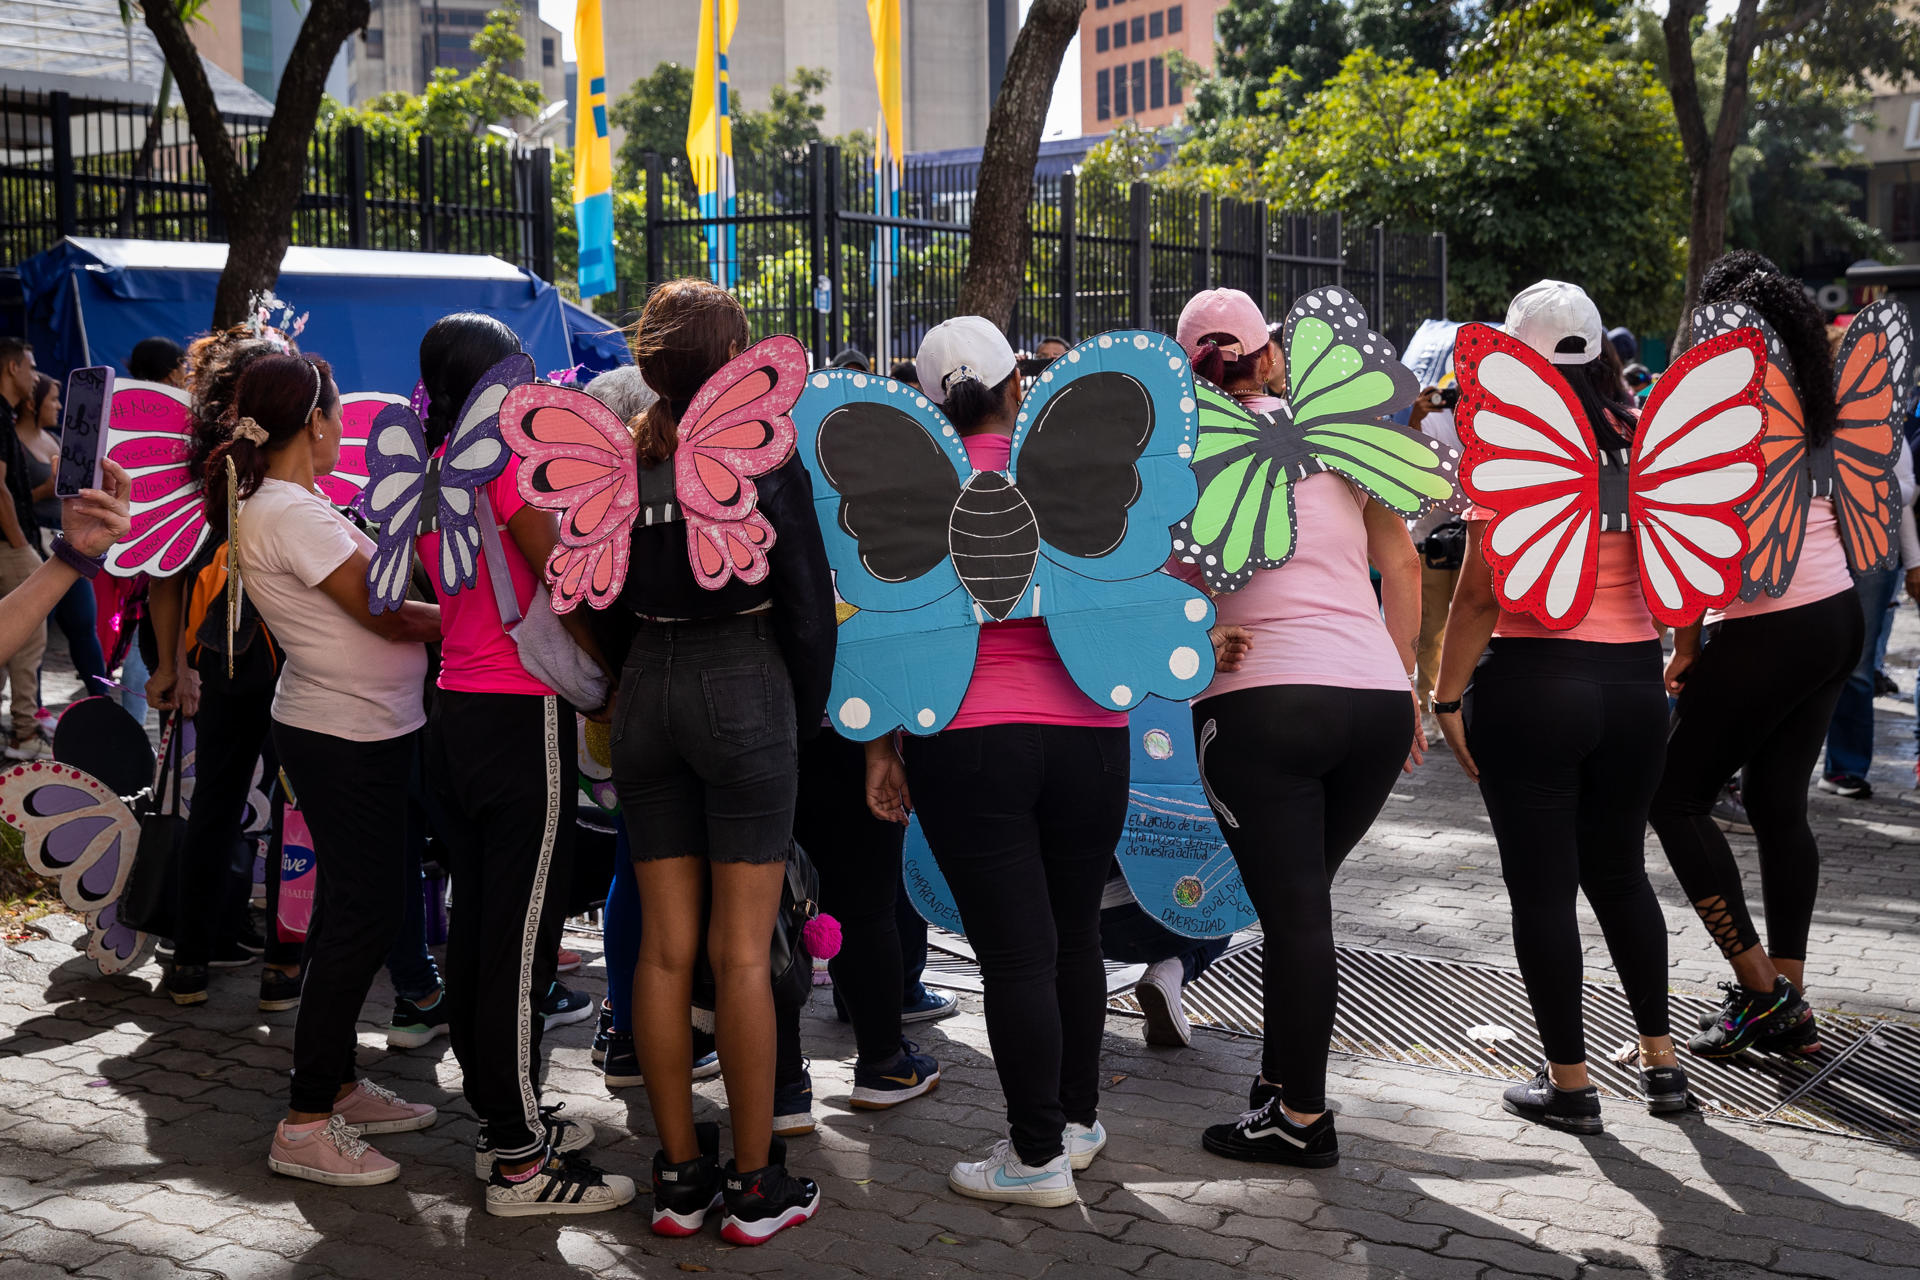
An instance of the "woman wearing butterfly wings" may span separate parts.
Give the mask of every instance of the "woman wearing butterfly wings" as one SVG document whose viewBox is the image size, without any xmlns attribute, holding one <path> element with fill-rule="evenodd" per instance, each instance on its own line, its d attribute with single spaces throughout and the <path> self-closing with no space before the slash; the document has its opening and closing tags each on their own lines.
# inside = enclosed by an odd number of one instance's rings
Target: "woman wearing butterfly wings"
<svg viewBox="0 0 1920 1280">
<path fill-rule="evenodd" d="M 1338 1162 L 1338 1140 L 1325 1097 L 1326 1062 L 1337 992 L 1328 884 L 1378 815 L 1398 774 L 1422 759 L 1426 744 L 1409 687 L 1420 608 L 1419 566 L 1404 519 L 1453 495 L 1452 458 L 1416 433 L 1381 419 L 1411 402 L 1419 386 L 1350 294 L 1334 287 L 1307 294 L 1292 307 L 1282 329 L 1284 363 L 1252 298 L 1231 288 L 1198 294 L 1182 312 L 1177 336 L 1199 375 L 1200 429 L 1194 456 L 1199 504 L 1175 532 L 1176 571 L 1214 591 L 1222 630 L 1237 651 L 1192 706 L 1200 777 L 1269 940 L 1264 964 L 1265 1044 L 1247 1115 L 1204 1132 L 1206 1149 L 1230 1158 L 1320 1167 Z M 1381 570 L 1384 616 L 1370 586 L 1369 562 Z M 1276 375 L 1288 391 L 1285 400 L 1266 393 Z"/>
<path fill-rule="evenodd" d="M 1642 1091 L 1655 1113 L 1687 1107 L 1687 1081 L 1675 1058 L 1668 1023 L 1666 925 L 1643 864 L 1646 817 L 1660 775 L 1667 711 L 1656 620 L 1679 626 L 1735 592 L 1745 536 L 1735 508 L 1759 483 L 1761 349 L 1755 334 L 1734 334 L 1697 348 L 1675 363 L 1640 415 L 1622 379 L 1600 356 L 1605 339 L 1598 310 L 1577 286 L 1544 280 L 1514 298 L 1503 335 L 1482 324 L 1462 328 L 1454 354 L 1463 392 L 1457 421 L 1468 450 L 1461 477 L 1477 506 L 1469 511 L 1467 552 L 1449 616 L 1433 709 L 1461 766 L 1479 784 L 1495 834 L 1512 908 L 1515 951 L 1548 1059 L 1533 1080 L 1506 1090 L 1505 1109 L 1532 1120 L 1582 1134 L 1601 1131 L 1600 1099 L 1588 1080 L 1581 1008 L 1582 951 L 1575 911 L 1580 890 L 1601 922 L 1638 1028 Z"/>
<path fill-rule="evenodd" d="M 1694 332 L 1712 334 L 1737 326 L 1757 326 L 1766 338 L 1764 482 L 1742 512 L 1752 535 L 1740 597 L 1677 635 L 1667 683 L 1677 697 L 1665 766 L 1650 818 L 1683 889 L 1735 973 L 1721 1010 L 1690 1046 L 1705 1057 L 1731 1057 L 1750 1047 L 1791 1054 L 1819 1048 L 1817 1025 L 1803 997 L 1808 937 L 1818 883 L 1819 850 L 1808 820 L 1807 785 L 1843 689 L 1864 648 L 1864 621 L 1850 570 L 1868 571 L 1891 562 L 1899 513 L 1891 474 L 1910 388 L 1912 333 L 1905 311 L 1889 303 L 1866 308 L 1849 325 L 1837 359 L 1831 354 L 1824 317 L 1797 282 L 1760 255 L 1741 250 L 1716 261 L 1706 273 Z M 1717 791 L 1737 772 L 1757 842 L 1768 936 L 1761 944 L 1731 849 L 1710 813 Z"/>
</svg>

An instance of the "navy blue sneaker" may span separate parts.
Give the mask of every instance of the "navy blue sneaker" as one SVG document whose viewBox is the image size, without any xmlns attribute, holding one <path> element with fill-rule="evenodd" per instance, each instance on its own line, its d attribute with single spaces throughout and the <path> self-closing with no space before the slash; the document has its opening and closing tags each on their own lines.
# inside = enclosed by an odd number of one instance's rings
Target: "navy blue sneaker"
<svg viewBox="0 0 1920 1280">
<path fill-rule="evenodd" d="M 645 1082 L 631 1035 L 626 1033 L 610 1032 L 602 1064 L 603 1082 L 609 1090 L 631 1087 L 643 1087 Z M 720 1066 L 716 1052 L 709 1049 L 701 1053 L 700 1034 L 696 1032 L 694 1049 L 696 1056 L 692 1065 L 692 1080 L 699 1081 L 719 1074 Z"/>
<path fill-rule="evenodd" d="M 797 1079 L 790 1082 L 777 1083 L 774 1104 L 773 1133 L 779 1137 L 800 1136 L 814 1132 L 816 1128 L 811 1109 L 812 1091 L 810 1075 L 805 1068 L 811 1063 L 806 1063 Z"/>
<path fill-rule="evenodd" d="M 887 1109 L 931 1091 L 938 1086 L 940 1077 L 938 1063 L 932 1056 L 919 1053 L 917 1043 L 903 1039 L 900 1050 L 893 1061 L 875 1066 L 867 1066 L 856 1063 L 850 1105 L 859 1109 Z"/>
<path fill-rule="evenodd" d="M 957 997 L 939 994 L 921 984 L 916 997 L 904 1001 L 901 1012 L 901 1023 L 907 1023 L 942 1020 L 959 1012 Z"/>
</svg>

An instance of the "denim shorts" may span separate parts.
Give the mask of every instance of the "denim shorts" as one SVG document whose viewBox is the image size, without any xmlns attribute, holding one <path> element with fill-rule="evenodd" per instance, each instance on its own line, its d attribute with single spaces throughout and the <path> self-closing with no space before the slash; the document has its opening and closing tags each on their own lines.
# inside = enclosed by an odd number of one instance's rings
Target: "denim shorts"
<svg viewBox="0 0 1920 1280">
<path fill-rule="evenodd" d="M 622 674 L 612 748 L 612 772 L 636 861 L 701 855 L 715 862 L 766 863 L 784 861 L 791 840 L 798 778 L 796 713 L 789 675 L 769 617 L 765 613 L 685 622 L 642 621 Z"/>
</svg>

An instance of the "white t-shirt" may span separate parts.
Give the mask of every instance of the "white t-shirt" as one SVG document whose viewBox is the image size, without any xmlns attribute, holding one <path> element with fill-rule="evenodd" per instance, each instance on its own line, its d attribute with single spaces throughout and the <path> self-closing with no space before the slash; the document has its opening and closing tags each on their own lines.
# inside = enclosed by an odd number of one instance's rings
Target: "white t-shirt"
<svg viewBox="0 0 1920 1280">
<path fill-rule="evenodd" d="M 318 585 L 358 550 L 371 555 L 376 544 L 335 510 L 323 495 L 290 482 L 269 478 L 240 507 L 239 540 L 243 587 L 286 656 L 272 708 L 273 719 L 290 726 L 355 741 L 384 741 L 413 731 L 424 725 L 423 688 L 429 662 L 423 643 L 389 641 L 356 622 Z"/>
</svg>

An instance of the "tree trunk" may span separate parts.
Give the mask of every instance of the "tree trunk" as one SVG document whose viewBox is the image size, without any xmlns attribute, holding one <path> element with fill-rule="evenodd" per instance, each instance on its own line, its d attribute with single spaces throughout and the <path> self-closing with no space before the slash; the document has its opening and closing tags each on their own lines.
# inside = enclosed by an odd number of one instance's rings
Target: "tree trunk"
<svg viewBox="0 0 1920 1280">
<path fill-rule="evenodd" d="M 962 280 L 960 311 L 985 317 L 1004 329 L 1010 325 L 1028 261 L 1030 229 L 1029 208 L 1040 139 L 1061 60 L 1077 29 L 1086 0 L 1035 0 L 1014 44 L 989 119 L 972 212 L 968 263 Z"/>
<path fill-rule="evenodd" d="M 1672 354 L 1677 357 L 1691 344 L 1691 314 L 1697 303 L 1705 270 L 1724 250 L 1732 155 L 1745 132 L 1750 66 L 1758 35 L 1758 0 L 1741 0 L 1729 31 L 1725 80 L 1719 113 L 1712 133 L 1707 130 L 1692 51 L 1693 22 L 1704 10 L 1705 0 L 1672 0 L 1662 24 L 1669 64 L 1669 87 L 1690 176 L 1691 212 L 1683 304 L 1676 331 Z"/>
<path fill-rule="evenodd" d="M 370 16 L 370 0 L 313 0 L 282 75 L 272 118 L 251 173 L 245 171 L 218 109 L 210 83 L 179 12 L 179 0 L 148 0 L 143 14 L 173 74 L 207 181 L 229 228 L 229 254 L 216 294 L 212 326 L 220 330 L 244 319 L 251 295 L 272 288 L 291 237 L 293 215 L 304 187 L 308 153 L 328 72 L 344 40 L 365 26 Z"/>
</svg>

